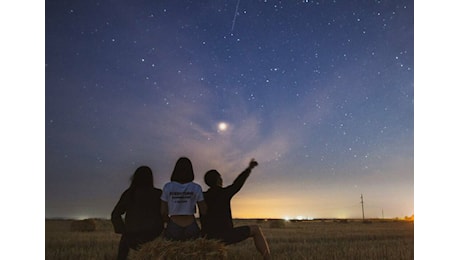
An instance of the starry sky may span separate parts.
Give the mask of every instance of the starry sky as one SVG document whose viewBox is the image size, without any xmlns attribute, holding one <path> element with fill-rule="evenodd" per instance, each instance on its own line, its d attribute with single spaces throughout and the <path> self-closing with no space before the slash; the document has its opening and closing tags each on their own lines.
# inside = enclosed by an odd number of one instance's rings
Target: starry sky
<svg viewBox="0 0 460 260">
<path fill-rule="evenodd" d="M 414 1 L 309 1 L 235 0 L 183 1 L 170 0 L 152 1 L 68 1 L 46 0 L 45 93 L 45 156 L 45 213 L 47 218 L 59 217 L 72 218 L 99 217 L 108 218 L 121 193 L 129 186 L 129 179 L 138 166 L 147 165 L 152 168 L 156 187 L 161 188 L 168 182 L 176 160 L 182 156 L 190 157 L 195 171 L 195 181 L 207 190 L 203 177 L 207 170 L 216 169 L 223 175 L 224 185 L 229 185 L 254 157 L 259 163 L 240 192 L 232 200 L 233 216 L 240 218 L 362 218 L 360 195 L 364 197 L 365 217 L 401 217 L 414 215 Z"/>
</svg>

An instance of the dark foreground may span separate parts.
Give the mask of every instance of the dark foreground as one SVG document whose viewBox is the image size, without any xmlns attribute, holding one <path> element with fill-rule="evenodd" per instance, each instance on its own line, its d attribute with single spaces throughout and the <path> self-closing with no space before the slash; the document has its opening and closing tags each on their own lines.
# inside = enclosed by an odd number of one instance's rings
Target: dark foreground
<svg viewBox="0 0 460 260">
<path fill-rule="evenodd" d="M 414 221 L 374 220 L 367 223 L 350 220 L 325 220 L 284 222 L 284 220 L 235 220 L 235 225 L 256 224 L 261 226 L 267 238 L 274 259 L 414 259 Z M 46 248 L 46 259 L 115 259 L 120 236 L 114 233 L 110 221 L 97 219 L 95 231 L 72 231 L 71 226 L 72 220 L 46 220 L 45 244 Z M 228 259 L 260 259 L 251 240 L 248 240 L 235 245 L 228 246 Z"/>
</svg>

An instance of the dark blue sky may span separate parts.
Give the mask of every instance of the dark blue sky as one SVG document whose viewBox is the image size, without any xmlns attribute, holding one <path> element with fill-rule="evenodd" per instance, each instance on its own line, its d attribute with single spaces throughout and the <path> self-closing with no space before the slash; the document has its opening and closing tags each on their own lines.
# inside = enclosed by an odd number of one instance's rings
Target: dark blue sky
<svg viewBox="0 0 460 260">
<path fill-rule="evenodd" d="M 123 190 L 128 187 L 130 176 L 138 166 L 147 165 L 154 170 L 156 186 L 160 188 L 168 181 L 177 157 L 188 156 L 194 164 L 195 179 L 206 190 L 203 177 L 205 171 L 215 167 L 224 175 L 224 184 L 230 184 L 253 157 L 260 163 L 233 204 L 235 217 L 361 217 L 360 194 L 364 196 L 367 216 L 372 217 L 402 217 L 414 212 L 414 1 L 133 1 L 52 1 L 46 0 L 46 217 L 108 217 Z M 227 130 L 218 129 L 219 122 L 227 123 Z"/>
</svg>

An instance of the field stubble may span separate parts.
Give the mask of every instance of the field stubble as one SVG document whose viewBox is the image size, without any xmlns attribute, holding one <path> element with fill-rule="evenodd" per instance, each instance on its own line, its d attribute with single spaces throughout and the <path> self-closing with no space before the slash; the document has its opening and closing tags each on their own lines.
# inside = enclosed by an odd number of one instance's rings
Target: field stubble
<svg viewBox="0 0 460 260">
<path fill-rule="evenodd" d="M 257 224 L 261 226 L 263 231 L 266 236 L 274 259 L 314 259 L 414 259 L 414 222 L 398 221 L 376 221 L 366 224 L 359 221 L 338 222 L 330 221 L 287 222 L 274 229 L 271 221 L 241 220 L 235 220 L 235 226 L 250 224 Z M 71 220 L 46 220 L 45 249 L 46 259 L 115 259 L 120 236 L 114 233 L 109 220 L 97 220 L 97 229 L 93 232 L 72 232 L 70 228 Z M 262 259 L 256 251 L 251 238 L 234 245 L 227 246 L 229 260 L 238 259 Z"/>
</svg>

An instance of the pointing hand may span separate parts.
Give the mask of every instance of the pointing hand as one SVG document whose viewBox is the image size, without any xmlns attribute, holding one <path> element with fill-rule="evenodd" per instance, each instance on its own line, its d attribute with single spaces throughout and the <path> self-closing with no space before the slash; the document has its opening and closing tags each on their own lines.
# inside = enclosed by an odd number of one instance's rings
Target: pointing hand
<svg viewBox="0 0 460 260">
<path fill-rule="evenodd" d="M 249 169 L 252 169 L 258 165 L 257 161 L 254 160 L 256 159 L 251 159 L 250 163 L 249 164 Z"/>
</svg>

